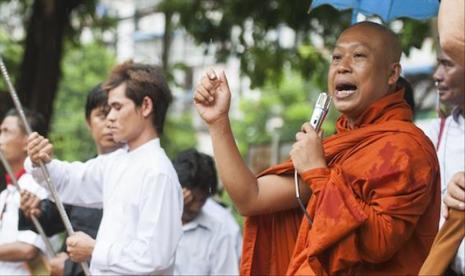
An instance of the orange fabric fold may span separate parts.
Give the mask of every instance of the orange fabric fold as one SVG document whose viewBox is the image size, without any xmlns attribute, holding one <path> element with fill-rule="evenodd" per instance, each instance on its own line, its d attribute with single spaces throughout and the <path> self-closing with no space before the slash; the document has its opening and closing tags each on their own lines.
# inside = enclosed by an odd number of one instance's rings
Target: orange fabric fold
<svg viewBox="0 0 465 276">
<path fill-rule="evenodd" d="M 439 168 L 434 147 L 426 136 L 411 121 L 412 113 L 403 99 L 403 91 L 398 91 L 376 102 L 364 113 L 356 126 L 350 130 L 346 117 L 341 116 L 337 123 L 337 133 L 323 142 L 328 169 L 315 169 L 303 173 L 299 176 L 312 189 L 312 195 L 307 205 L 307 210 L 313 219 L 312 226 L 302 217 L 300 210 L 296 209 L 273 214 L 250 217 L 246 219 L 244 230 L 244 242 L 241 266 L 241 275 L 279 275 L 288 274 L 297 275 L 358 274 L 416 274 L 427 255 L 438 229 L 440 202 Z M 291 160 L 265 170 L 260 176 L 269 174 L 292 175 L 294 170 Z"/>
<path fill-rule="evenodd" d="M 428 256 L 420 270 L 419 275 L 444 275 L 449 265 L 453 262 L 461 243 L 465 236 L 465 211 L 450 209 L 449 212 L 449 216 L 438 232 Z"/>
</svg>

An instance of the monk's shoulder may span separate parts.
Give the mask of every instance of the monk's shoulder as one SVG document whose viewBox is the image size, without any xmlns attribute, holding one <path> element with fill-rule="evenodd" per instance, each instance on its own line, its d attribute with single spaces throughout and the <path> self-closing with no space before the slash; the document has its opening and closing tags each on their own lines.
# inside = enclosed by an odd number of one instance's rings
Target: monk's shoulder
<svg viewBox="0 0 465 276">
<path fill-rule="evenodd" d="M 372 143 L 373 148 L 378 148 L 386 152 L 395 153 L 399 154 L 406 158 L 418 161 L 427 161 L 436 158 L 434 147 L 429 139 L 421 130 L 417 129 L 413 129 L 410 131 L 390 131 Z"/>
</svg>

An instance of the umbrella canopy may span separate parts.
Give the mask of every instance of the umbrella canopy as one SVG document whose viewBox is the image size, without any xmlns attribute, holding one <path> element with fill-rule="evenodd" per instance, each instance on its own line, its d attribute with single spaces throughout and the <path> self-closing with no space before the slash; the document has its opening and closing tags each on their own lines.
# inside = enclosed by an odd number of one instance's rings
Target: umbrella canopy
<svg viewBox="0 0 465 276">
<path fill-rule="evenodd" d="M 375 15 L 380 17 L 384 22 L 388 22 L 396 18 L 405 17 L 413 18 L 419 20 L 424 20 L 437 15 L 439 7 L 439 0 L 313 0 L 310 9 L 313 9 L 319 6 L 327 4 L 332 6 L 339 10 L 352 9 L 352 23 L 356 23 L 356 19 L 358 12 L 367 16 L 371 16 Z"/>
</svg>

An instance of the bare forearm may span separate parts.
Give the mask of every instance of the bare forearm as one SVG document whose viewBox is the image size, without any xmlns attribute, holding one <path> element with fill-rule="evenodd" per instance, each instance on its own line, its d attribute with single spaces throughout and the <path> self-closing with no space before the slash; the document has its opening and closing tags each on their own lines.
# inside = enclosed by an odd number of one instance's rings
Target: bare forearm
<svg viewBox="0 0 465 276">
<path fill-rule="evenodd" d="M 13 262 L 24 261 L 29 261 L 36 257 L 39 251 L 33 246 L 22 242 L 15 242 L 11 243 L 0 245 L 0 261 L 9 261 Z"/>
<path fill-rule="evenodd" d="M 230 119 L 226 118 L 224 120 L 216 123 L 209 128 L 212 139 L 215 160 L 221 180 L 236 206 L 241 213 L 249 208 L 250 203 L 253 202 L 258 195 L 257 179 L 251 171 L 246 165 L 240 154 L 234 139 L 229 120 Z"/>
</svg>

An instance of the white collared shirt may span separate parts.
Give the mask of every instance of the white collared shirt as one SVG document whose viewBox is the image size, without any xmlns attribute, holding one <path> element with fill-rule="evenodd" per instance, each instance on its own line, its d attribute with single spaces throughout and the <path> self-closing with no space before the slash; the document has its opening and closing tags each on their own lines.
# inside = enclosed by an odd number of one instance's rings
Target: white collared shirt
<svg viewBox="0 0 465 276">
<path fill-rule="evenodd" d="M 459 113 L 459 109 L 455 108 L 450 116 L 447 117 L 445 122 L 442 136 L 437 153 L 440 168 L 441 178 L 441 195 L 444 196 L 447 190 L 447 186 L 454 174 L 461 171 L 465 172 L 465 126 L 464 117 Z M 440 121 L 438 118 L 426 123 L 420 123 L 419 126 L 431 140 L 436 147 L 438 141 L 440 126 Z M 451 266 L 454 271 L 465 274 L 465 241 L 462 241 L 456 256 L 455 260 Z M 441 226 L 444 221 L 441 216 Z"/>
<path fill-rule="evenodd" d="M 242 251 L 242 236 L 240 227 L 231 213 L 231 211 L 225 208 L 211 198 L 208 198 L 205 204 L 202 209 L 204 212 L 213 217 L 225 225 L 227 231 L 232 238 L 237 258 L 237 263 L 239 263 Z"/>
<path fill-rule="evenodd" d="M 16 242 L 23 242 L 34 246 L 43 252 L 45 252 L 45 244 L 41 237 L 31 230 L 21 231 L 18 230 L 18 223 L 19 217 L 18 213 L 20 204 L 20 195 L 15 186 L 7 185 L 6 189 L 0 193 L 0 245 Z M 39 197 L 41 200 L 47 198 L 47 192 L 33 180 L 32 176 L 28 174 L 24 174 L 18 179 L 18 183 L 22 189 L 25 189 Z M 12 262 L 0 261 L 0 275 L 30 275 L 25 262 Z"/>
<path fill-rule="evenodd" d="M 109 274 L 129 274 L 133 275 L 154 274 L 172 274 L 174 267 L 175 251 L 182 233 L 182 225 L 181 220 L 183 204 L 181 188 L 175 171 L 170 161 L 161 147 L 158 139 L 154 139 L 131 151 L 126 148 L 120 149 L 112 153 L 92 159 L 84 163 L 80 162 L 66 162 L 54 160 L 47 165 L 51 177 L 63 202 L 86 207 L 103 207 L 103 215 L 91 261 L 91 273 L 96 275 Z M 34 177 L 39 181 L 43 180 L 40 170 L 33 168 L 28 158 L 25 165 L 27 171 L 33 172 Z"/>
<path fill-rule="evenodd" d="M 176 258 L 174 274 L 177 275 L 238 275 L 238 264 L 236 254 L 234 247 L 234 243 L 224 224 L 213 217 L 207 214 L 202 210 L 197 217 L 183 226 L 183 234 L 176 253 Z"/>
</svg>

